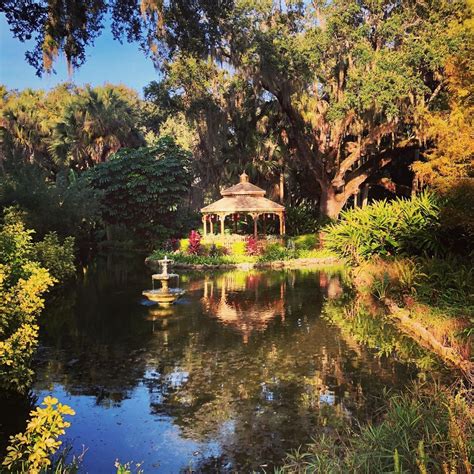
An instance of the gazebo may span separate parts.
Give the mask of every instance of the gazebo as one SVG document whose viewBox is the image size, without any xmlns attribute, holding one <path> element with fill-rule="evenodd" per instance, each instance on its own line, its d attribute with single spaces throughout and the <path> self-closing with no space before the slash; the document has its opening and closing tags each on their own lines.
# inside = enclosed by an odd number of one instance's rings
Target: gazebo
<svg viewBox="0 0 474 474">
<path fill-rule="evenodd" d="M 203 226 L 203 235 L 207 236 L 208 232 L 207 223 L 210 222 L 210 233 L 213 234 L 213 219 L 217 218 L 220 222 L 220 232 L 224 236 L 225 228 L 225 217 L 232 215 L 235 223 L 242 215 L 250 215 L 254 223 L 254 236 L 257 237 L 258 229 L 258 222 L 261 216 L 264 224 L 267 217 L 276 215 L 279 219 L 279 229 L 280 235 L 285 235 L 285 207 L 269 199 L 265 198 L 265 190 L 262 189 L 249 182 L 249 176 L 244 172 L 240 177 L 240 182 L 226 189 L 221 192 L 222 198 L 215 202 L 201 209 Z"/>
</svg>

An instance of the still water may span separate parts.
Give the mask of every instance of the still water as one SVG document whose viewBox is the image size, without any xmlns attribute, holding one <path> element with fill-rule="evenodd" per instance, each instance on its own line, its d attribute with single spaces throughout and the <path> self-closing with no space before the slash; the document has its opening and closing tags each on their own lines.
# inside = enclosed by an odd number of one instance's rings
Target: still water
<svg viewBox="0 0 474 474">
<path fill-rule="evenodd" d="M 358 318 L 353 328 L 347 326 L 344 314 L 350 302 L 342 274 L 313 271 L 260 271 L 181 274 L 181 286 L 187 294 L 169 310 L 148 305 L 141 296 L 141 291 L 151 286 L 150 273 L 139 258 L 109 256 L 90 265 L 76 285 L 53 299 L 43 316 L 42 345 L 37 361 L 34 391 L 40 400 L 47 395 L 54 395 L 77 411 L 67 435 L 75 453 L 84 453 L 83 471 L 94 473 L 114 472 L 114 460 L 140 462 L 145 472 L 177 473 L 192 470 L 203 472 L 270 470 L 282 460 L 285 452 L 311 441 L 312 437 L 345 421 L 360 422 L 370 419 L 383 404 L 383 388 L 401 389 L 415 379 L 423 376 L 423 370 L 409 359 L 421 360 L 423 356 L 391 328 L 379 325 L 374 329 L 367 315 Z"/>
</svg>

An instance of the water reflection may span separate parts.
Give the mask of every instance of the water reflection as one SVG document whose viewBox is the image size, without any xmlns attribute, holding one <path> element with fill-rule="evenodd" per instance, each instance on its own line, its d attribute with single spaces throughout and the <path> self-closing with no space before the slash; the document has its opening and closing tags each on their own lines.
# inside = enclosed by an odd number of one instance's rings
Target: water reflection
<svg viewBox="0 0 474 474">
<path fill-rule="evenodd" d="M 113 472 L 114 459 L 144 461 L 145 471 L 178 472 L 189 467 L 206 472 L 231 470 L 250 471 L 265 463 L 267 470 L 280 461 L 285 452 L 311 440 L 315 434 L 338 426 L 341 420 L 362 421 L 371 417 L 383 401 L 380 396 L 384 387 L 402 387 L 421 372 L 411 363 L 406 363 L 393 351 L 374 356 L 374 347 L 355 335 L 340 316 L 351 302 L 340 275 L 307 271 L 231 272 L 212 274 L 184 274 L 181 281 L 186 294 L 174 307 L 164 309 L 141 304 L 140 292 L 150 280 L 147 272 L 139 265 L 133 272 L 131 263 L 121 260 L 91 267 L 82 282 L 57 299 L 45 317 L 42 338 L 45 347 L 38 362 L 36 389 L 40 396 L 52 392 L 78 412 L 69 433 L 78 452 L 84 443 L 89 449 L 84 461 L 89 472 Z M 394 331 L 389 337 L 396 340 L 398 336 Z M 115 266 L 119 276 L 113 274 Z"/>
<path fill-rule="evenodd" d="M 205 313 L 210 316 L 218 318 L 221 323 L 230 327 L 241 334 L 243 342 L 247 343 L 252 332 L 265 330 L 271 320 L 278 316 L 284 321 L 285 311 L 285 291 L 286 281 L 279 274 L 275 275 L 253 272 L 234 271 L 226 273 L 218 277 L 205 276 L 202 303 Z"/>
</svg>

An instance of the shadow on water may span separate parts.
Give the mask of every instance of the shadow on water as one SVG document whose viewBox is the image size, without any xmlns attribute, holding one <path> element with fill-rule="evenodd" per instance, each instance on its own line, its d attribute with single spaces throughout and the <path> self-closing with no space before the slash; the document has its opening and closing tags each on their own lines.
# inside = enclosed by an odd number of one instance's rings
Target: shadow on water
<svg viewBox="0 0 474 474">
<path fill-rule="evenodd" d="M 174 307 L 164 309 L 146 304 L 141 295 L 142 290 L 151 287 L 150 272 L 143 266 L 142 257 L 114 256 L 97 259 L 85 269 L 83 276 L 75 286 L 54 297 L 42 317 L 41 349 L 38 356 L 34 391 L 40 399 L 47 394 L 53 394 L 76 410 L 68 435 L 78 453 L 88 447 L 83 467 L 89 472 L 113 472 L 114 459 L 144 461 L 145 472 L 178 472 L 188 469 L 208 472 L 229 470 L 248 471 L 264 465 L 267 470 L 280 461 L 287 451 L 307 442 L 318 433 L 340 425 L 341 421 L 360 422 L 371 418 L 384 402 L 381 396 L 385 388 L 401 389 L 411 380 L 436 367 L 391 326 L 361 313 L 352 318 L 346 316 L 354 301 L 345 288 L 343 274 L 311 271 L 241 271 L 181 274 L 181 285 L 187 293 Z M 414 363 L 423 360 L 421 368 Z"/>
</svg>

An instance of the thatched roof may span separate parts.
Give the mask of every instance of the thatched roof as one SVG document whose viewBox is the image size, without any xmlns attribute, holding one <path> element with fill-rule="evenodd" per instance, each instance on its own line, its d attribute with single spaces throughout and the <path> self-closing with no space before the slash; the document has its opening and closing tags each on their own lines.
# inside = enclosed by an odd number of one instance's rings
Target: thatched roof
<svg viewBox="0 0 474 474">
<path fill-rule="evenodd" d="M 221 192 L 223 198 L 201 209 L 201 213 L 218 213 L 261 212 L 280 213 L 284 212 L 285 207 L 264 197 L 266 191 L 250 183 L 247 175 L 244 172 L 240 177 L 239 183 L 226 189 Z"/>
</svg>

